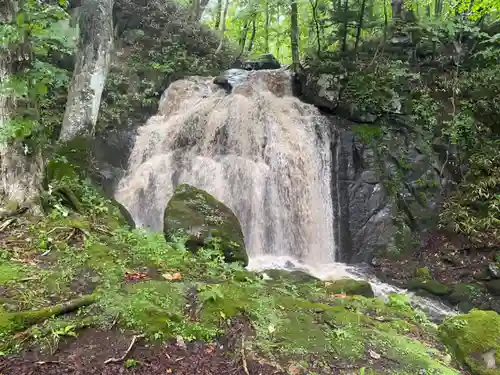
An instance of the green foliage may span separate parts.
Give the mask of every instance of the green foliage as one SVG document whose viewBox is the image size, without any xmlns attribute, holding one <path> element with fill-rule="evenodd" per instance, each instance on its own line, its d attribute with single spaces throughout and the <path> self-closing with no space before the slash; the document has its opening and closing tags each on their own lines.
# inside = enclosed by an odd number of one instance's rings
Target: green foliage
<svg viewBox="0 0 500 375">
<path fill-rule="evenodd" d="M 498 153 L 500 142 L 498 138 L 499 130 L 496 119 L 500 116 L 500 106 L 498 99 L 500 92 L 500 82 L 499 71 L 497 67 L 488 67 L 478 71 L 464 74 L 463 78 L 457 83 L 460 103 L 460 113 L 446 124 L 444 131 L 449 135 L 452 143 L 457 145 L 459 151 L 460 173 L 461 181 L 455 194 L 445 203 L 441 218 L 442 225 L 455 231 L 466 235 L 477 244 L 481 245 L 492 246 L 497 244 L 500 233 L 500 197 L 498 193 L 500 184 L 500 157 Z"/>
<path fill-rule="evenodd" d="M 205 26 L 188 19 L 189 14 L 184 8 L 173 2 L 152 1 L 147 5 L 143 6 L 127 0 L 120 0 L 115 4 L 120 9 L 122 19 L 118 22 L 128 23 L 138 22 L 133 28 L 126 29 L 121 37 L 116 58 L 111 68 L 103 95 L 98 124 L 100 129 L 113 127 L 122 129 L 141 124 L 157 111 L 159 101 L 163 91 L 172 81 L 191 75 L 211 76 L 219 74 L 221 70 L 226 68 L 234 57 L 231 48 L 224 47 L 220 54 L 215 54 L 219 41 L 217 35 Z"/>
<path fill-rule="evenodd" d="M 16 109 L 7 126 L 3 126 L 0 130 L 0 142 L 8 142 L 14 140 L 24 139 L 36 134 L 35 141 L 39 141 L 39 135 L 43 139 L 50 135 L 61 118 L 61 111 L 54 108 L 55 98 L 61 95 L 65 95 L 65 89 L 69 80 L 69 75 L 67 71 L 60 69 L 47 62 L 47 57 L 51 51 L 69 52 L 71 46 L 69 42 L 57 28 L 57 23 L 67 18 L 66 7 L 66 2 L 62 0 L 59 4 L 45 3 L 41 4 L 35 0 L 22 1 L 22 8 L 17 11 L 14 21 L 0 25 L 0 54 L 13 60 L 13 70 L 0 87 L 0 93 L 9 97 L 15 102 Z"/>
</svg>

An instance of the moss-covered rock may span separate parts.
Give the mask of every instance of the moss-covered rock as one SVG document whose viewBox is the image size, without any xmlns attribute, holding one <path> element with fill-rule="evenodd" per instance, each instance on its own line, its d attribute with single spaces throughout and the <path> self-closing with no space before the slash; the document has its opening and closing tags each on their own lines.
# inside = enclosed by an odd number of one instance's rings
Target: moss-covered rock
<svg viewBox="0 0 500 375">
<path fill-rule="evenodd" d="M 446 296 L 446 300 L 453 304 L 459 304 L 463 307 L 467 307 L 474 304 L 472 302 L 483 290 L 480 285 L 476 284 L 459 283 L 451 286 L 451 293 Z"/>
<path fill-rule="evenodd" d="M 294 283 L 301 283 L 314 282 L 319 281 L 319 279 L 303 271 L 298 270 L 290 271 L 278 269 L 274 269 L 270 270 L 265 270 L 265 274 L 273 280 L 286 281 Z"/>
<path fill-rule="evenodd" d="M 413 290 L 424 290 L 434 295 L 439 296 L 443 296 L 447 295 L 451 293 L 451 288 L 443 284 L 436 280 L 431 280 L 419 278 L 415 278 L 408 281 L 407 285 L 408 289 Z"/>
<path fill-rule="evenodd" d="M 458 360 L 470 367 L 474 375 L 500 375 L 500 315 L 493 311 L 472 310 L 469 314 L 452 317 L 445 320 L 439 328 L 439 333 L 443 341 L 454 354 Z"/>
<path fill-rule="evenodd" d="M 417 268 L 415 271 L 415 277 L 419 278 L 420 279 L 427 279 L 425 280 L 432 279 L 432 277 L 430 271 L 428 267 L 420 267 L 422 268 Z"/>
<path fill-rule="evenodd" d="M 257 58 L 243 62 L 241 67 L 246 70 L 260 70 L 273 69 L 277 69 L 281 68 L 280 62 L 272 54 L 268 53 L 258 56 Z"/>
<path fill-rule="evenodd" d="M 500 296 L 500 279 L 495 279 L 497 280 L 493 280 L 486 282 L 486 286 L 489 292 L 492 294 L 496 296 Z"/>
<path fill-rule="evenodd" d="M 164 215 L 164 235 L 167 241 L 172 241 L 173 237 L 181 233 L 188 235 L 187 248 L 194 253 L 213 239 L 220 242 L 220 247 L 227 262 L 240 262 L 247 266 L 248 260 L 246 252 L 243 233 L 239 221 L 233 212 L 224 204 L 205 191 L 189 185 L 183 184 L 178 187 L 166 207 Z"/>
<path fill-rule="evenodd" d="M 363 296 L 369 298 L 373 298 L 374 294 L 370 284 L 366 281 L 349 279 L 346 278 L 332 282 L 327 284 L 326 288 L 329 293 L 334 294 L 358 295 Z"/>
</svg>

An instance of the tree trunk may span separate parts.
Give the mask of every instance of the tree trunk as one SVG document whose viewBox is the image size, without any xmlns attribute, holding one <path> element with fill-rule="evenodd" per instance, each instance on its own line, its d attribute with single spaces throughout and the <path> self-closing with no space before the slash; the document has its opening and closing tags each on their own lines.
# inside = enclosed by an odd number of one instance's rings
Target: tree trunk
<svg viewBox="0 0 500 375">
<path fill-rule="evenodd" d="M 320 28 L 319 24 L 317 11 L 318 9 L 318 0 L 310 0 L 310 4 L 312 9 L 312 16 L 315 29 L 316 37 L 316 43 L 317 49 L 316 54 L 317 52 L 318 58 L 321 54 L 321 37 Z"/>
<path fill-rule="evenodd" d="M 36 209 L 39 205 L 37 199 L 40 195 L 43 165 L 39 148 L 33 150 L 29 149 L 22 139 L 5 139 L 0 142 L 0 203 L 4 205 L 16 202 L 20 206 L 25 206 Z M 17 65 L 29 63 L 30 53 L 26 53 L 22 45 L 3 46 L 8 48 L 0 51 L 0 86 L 7 83 L 17 69 Z M 11 121 L 15 118 L 17 101 L 14 95 L 0 91 L 0 129 L 4 130 L 7 126 L 12 126 Z M 3 0 L 0 4 L 0 23 L 7 24 L 15 22 L 19 2 L 15 0 Z"/>
<path fill-rule="evenodd" d="M 195 21 L 199 21 L 200 20 L 207 5 L 209 1 L 210 0 L 193 0 L 193 1 L 191 5 L 191 12 L 190 16 L 191 20 Z"/>
<path fill-rule="evenodd" d="M 67 141 L 78 136 L 94 135 L 102 93 L 110 65 L 113 42 L 113 25 L 112 18 L 113 0 L 84 0 L 79 21 L 80 32 L 79 39 L 79 46 L 76 58 L 76 63 L 68 94 L 68 98 L 60 136 L 60 140 Z"/>
<path fill-rule="evenodd" d="M 254 15 L 254 17 L 252 21 L 252 31 L 250 40 L 248 48 L 248 52 L 251 52 L 253 48 L 256 34 L 256 15 Z"/>
<path fill-rule="evenodd" d="M 227 13 L 229 5 L 229 0 L 226 0 L 225 3 L 222 17 L 222 21 L 221 19 L 222 24 L 220 34 L 220 42 L 218 47 L 214 54 L 217 54 L 221 52 L 223 46 L 224 38 L 226 27 L 226 21 Z"/>
<path fill-rule="evenodd" d="M 248 22 L 246 22 L 241 33 L 240 39 L 239 41 L 240 51 L 240 55 L 242 55 L 243 54 L 246 43 L 247 36 L 248 32 Z"/>
<path fill-rule="evenodd" d="M 298 38 L 298 13 L 297 0 L 291 0 L 291 38 L 292 60 L 292 71 L 296 72 L 298 71 L 299 63 Z"/>
<path fill-rule="evenodd" d="M 269 35 L 270 17 L 269 4 L 269 0 L 266 0 L 265 13 L 265 53 L 269 53 Z"/>
<path fill-rule="evenodd" d="M 361 10 L 360 12 L 360 16 L 357 29 L 355 43 L 355 51 L 357 52 L 358 50 L 360 39 L 362 29 L 363 25 L 363 21 L 365 12 L 366 4 L 366 0 L 362 0 Z"/>
<path fill-rule="evenodd" d="M 388 37 L 389 22 L 388 19 L 388 13 L 386 0 L 384 0 L 384 42 L 387 41 Z"/>
<path fill-rule="evenodd" d="M 435 3 L 435 17 L 436 19 L 440 17 L 442 12 L 443 3 L 442 0 L 436 0 Z"/>
<path fill-rule="evenodd" d="M 348 25 L 349 21 L 348 16 L 349 4 L 348 0 L 345 0 L 344 5 L 343 18 L 344 16 L 343 30 L 342 48 L 341 46 L 342 53 L 347 51 L 347 45 L 348 29 Z"/>
<path fill-rule="evenodd" d="M 217 8 L 216 19 L 214 28 L 217 30 L 219 29 L 221 20 L 222 6 L 222 0 L 217 0 Z"/>
<path fill-rule="evenodd" d="M 392 14 L 392 18 L 395 19 L 403 19 L 403 9 L 404 3 L 403 5 L 403 0 L 392 0 L 391 2 Z"/>
</svg>

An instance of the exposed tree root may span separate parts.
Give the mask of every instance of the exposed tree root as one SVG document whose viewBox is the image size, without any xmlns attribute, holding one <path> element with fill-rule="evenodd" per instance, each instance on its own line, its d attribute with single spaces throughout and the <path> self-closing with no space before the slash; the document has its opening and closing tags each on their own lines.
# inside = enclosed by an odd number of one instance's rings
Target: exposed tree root
<svg viewBox="0 0 500 375">
<path fill-rule="evenodd" d="M 242 338 L 241 347 L 241 353 L 243 368 L 245 372 L 246 375 L 250 375 L 249 372 L 247 363 L 246 359 L 245 350 L 245 337 L 243 334 Z"/>
<path fill-rule="evenodd" d="M 130 344 L 127 350 L 124 354 L 124 355 L 118 358 L 110 358 L 105 361 L 104 364 L 115 363 L 124 361 L 130 353 L 136 343 L 138 339 L 142 338 L 145 336 L 142 334 L 140 335 L 134 335 Z"/>
</svg>

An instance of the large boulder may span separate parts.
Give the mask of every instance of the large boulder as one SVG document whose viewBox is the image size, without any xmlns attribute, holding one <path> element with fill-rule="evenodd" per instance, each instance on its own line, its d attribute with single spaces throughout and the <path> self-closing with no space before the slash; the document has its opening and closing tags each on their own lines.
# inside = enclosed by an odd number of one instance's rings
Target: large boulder
<svg viewBox="0 0 500 375">
<path fill-rule="evenodd" d="M 281 64 L 273 54 L 268 53 L 259 56 L 254 59 L 245 61 L 241 64 L 241 68 L 245 70 L 260 70 L 281 69 Z"/>
<path fill-rule="evenodd" d="M 359 295 L 368 298 L 373 298 L 374 294 L 373 290 L 369 282 L 361 280 L 357 280 L 346 278 L 326 283 L 326 290 L 331 294 Z"/>
<path fill-rule="evenodd" d="M 164 213 L 164 234 L 167 241 L 171 241 L 177 234 L 184 234 L 188 236 L 186 247 L 195 254 L 199 248 L 206 245 L 213 239 L 219 239 L 221 249 L 227 262 L 240 262 L 247 266 L 248 260 L 244 242 L 244 238 L 240 223 L 234 213 L 224 204 L 205 191 L 184 183 L 178 187 L 169 201 Z"/>
<path fill-rule="evenodd" d="M 458 360 L 469 367 L 474 375 L 500 375 L 500 315 L 493 311 L 472 310 L 469 314 L 456 316 L 446 319 L 439 329 L 441 338 Z"/>
<path fill-rule="evenodd" d="M 300 86 L 300 91 L 302 99 L 306 102 L 333 113 L 337 110 L 339 103 L 345 77 L 341 74 L 338 75 L 330 72 L 323 72 L 310 69 L 300 69 L 298 73 L 298 79 Z"/>
</svg>

